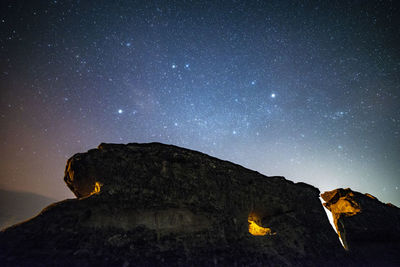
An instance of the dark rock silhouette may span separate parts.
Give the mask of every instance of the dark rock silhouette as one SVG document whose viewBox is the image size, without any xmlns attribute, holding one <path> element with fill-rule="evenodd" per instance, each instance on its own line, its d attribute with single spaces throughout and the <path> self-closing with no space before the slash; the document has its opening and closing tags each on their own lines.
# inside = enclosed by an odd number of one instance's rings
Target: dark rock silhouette
<svg viewBox="0 0 400 267">
<path fill-rule="evenodd" d="M 373 266 L 400 266 L 400 209 L 391 204 L 385 204 L 381 202 L 375 197 L 369 194 L 363 194 L 355 192 L 348 188 L 343 190 L 342 188 L 320 194 L 325 202 L 325 207 L 332 212 L 337 231 L 350 255 L 356 262 Z"/>
<path fill-rule="evenodd" d="M 331 265 L 342 266 L 354 263 L 343 248 L 330 224 L 319 200 L 319 189 L 303 183 L 294 183 L 281 177 L 268 177 L 229 162 L 220 160 L 195 151 L 158 143 L 121 145 L 113 144 L 101 144 L 99 148 L 75 155 L 68 160 L 64 180 L 78 198 L 58 202 L 46 208 L 36 217 L 24 223 L 10 227 L 0 233 L 0 266 L 34 266 L 38 265 L 77 266 L 99 265 L 103 266 L 172 265 L 241 265 L 286 266 L 290 265 L 323 266 Z"/>
</svg>

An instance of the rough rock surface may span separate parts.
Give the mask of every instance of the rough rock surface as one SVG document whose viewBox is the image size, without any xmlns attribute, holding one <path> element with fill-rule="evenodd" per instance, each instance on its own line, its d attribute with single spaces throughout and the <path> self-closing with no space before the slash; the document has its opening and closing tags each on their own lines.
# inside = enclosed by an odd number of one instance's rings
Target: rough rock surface
<svg viewBox="0 0 400 267">
<path fill-rule="evenodd" d="M 369 194 L 362 194 L 348 189 L 338 189 L 321 194 L 321 196 L 326 202 L 325 207 L 331 211 L 333 216 L 337 231 L 350 255 L 354 259 L 359 263 L 378 266 L 400 266 L 400 209 L 391 204 L 385 204 L 381 202 L 375 197 Z"/>
<path fill-rule="evenodd" d="M 173 146 L 156 143 L 123 145 L 111 144 L 101 144 L 99 148 L 75 155 L 67 162 L 64 180 L 78 198 L 62 201 L 49 206 L 33 219 L 0 232 L 0 265 L 34 266 L 38 265 L 77 266 L 99 265 L 103 266 L 172 265 L 219 265 L 278 266 L 301 265 L 314 266 L 343 265 L 348 262 L 346 254 L 328 220 L 319 199 L 319 190 L 304 183 L 294 183 L 281 177 L 268 177 L 229 162 L 220 160 L 201 153 Z M 265 235 L 253 235 L 248 232 L 250 223 L 253 227 L 265 227 L 258 232 Z"/>
</svg>

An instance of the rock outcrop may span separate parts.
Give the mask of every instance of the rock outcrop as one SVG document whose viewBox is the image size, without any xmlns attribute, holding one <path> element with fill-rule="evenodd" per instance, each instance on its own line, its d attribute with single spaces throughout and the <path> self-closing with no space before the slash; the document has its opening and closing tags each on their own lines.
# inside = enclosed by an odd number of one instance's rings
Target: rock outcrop
<svg viewBox="0 0 400 267">
<path fill-rule="evenodd" d="M 33 219 L 0 232 L 0 265 L 34 266 L 38 265 L 77 266 L 99 265 L 103 266 L 172 265 L 248 265 L 277 266 L 304 265 L 311 266 L 346 265 L 349 260 L 327 218 L 319 199 L 319 189 L 303 183 L 294 183 L 281 177 L 268 177 L 229 162 L 220 160 L 201 153 L 173 146 L 156 143 L 146 144 L 102 144 L 96 149 L 75 155 L 68 161 L 65 173 L 65 182 L 78 198 L 65 200 L 49 206 Z"/>
<path fill-rule="evenodd" d="M 400 209 L 391 204 L 385 204 L 381 202 L 375 197 L 369 194 L 362 194 L 348 189 L 338 189 L 321 194 L 321 196 L 326 202 L 325 207 L 332 212 L 336 229 L 346 248 L 353 259 L 362 264 L 374 266 L 400 266 Z"/>
</svg>

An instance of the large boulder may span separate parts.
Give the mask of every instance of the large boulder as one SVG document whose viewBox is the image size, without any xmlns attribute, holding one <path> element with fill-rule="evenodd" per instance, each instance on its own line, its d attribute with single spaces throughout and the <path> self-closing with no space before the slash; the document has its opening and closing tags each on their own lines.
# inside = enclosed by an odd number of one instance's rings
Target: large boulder
<svg viewBox="0 0 400 267">
<path fill-rule="evenodd" d="M 220 160 L 195 151 L 157 143 L 145 144 L 102 144 L 96 149 L 74 155 L 67 163 L 64 180 L 78 198 L 67 200 L 51 205 L 30 221 L 9 228 L 0 233 L 0 265 L 55 265 L 62 266 L 81 265 L 150 265 L 252 265 L 275 266 L 304 265 L 311 266 L 342 265 L 348 262 L 346 254 L 329 222 L 319 199 L 319 189 L 303 183 L 294 183 L 281 177 L 268 177 L 229 162 Z"/>
<path fill-rule="evenodd" d="M 364 194 L 347 189 L 340 188 L 335 190 L 326 192 L 321 194 L 325 207 L 332 212 L 335 226 L 339 235 L 342 240 L 345 247 L 353 259 L 362 264 L 380 266 L 400 266 L 400 209 L 391 204 L 385 204 L 381 202 L 375 197 L 369 194 Z"/>
</svg>

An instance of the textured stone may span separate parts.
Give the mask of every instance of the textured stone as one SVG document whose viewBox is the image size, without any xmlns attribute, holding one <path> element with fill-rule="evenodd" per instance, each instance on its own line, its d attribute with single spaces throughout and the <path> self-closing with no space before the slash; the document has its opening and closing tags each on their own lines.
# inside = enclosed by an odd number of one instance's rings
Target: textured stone
<svg viewBox="0 0 400 267">
<path fill-rule="evenodd" d="M 381 202 L 375 197 L 369 194 L 362 194 L 348 189 L 338 189 L 321 194 L 321 196 L 326 202 L 325 207 L 332 212 L 335 225 L 345 247 L 353 259 L 362 264 L 380 266 L 400 266 L 400 209 L 391 204 L 385 204 Z"/>
<path fill-rule="evenodd" d="M 0 233 L 0 265 L 55 265 L 62 266 L 81 265 L 149 265 L 252 265 L 275 266 L 300 265 L 316 266 L 329 265 L 343 265 L 349 262 L 336 234 L 330 225 L 319 199 L 319 190 L 304 183 L 294 183 L 281 177 L 268 177 L 229 162 L 220 160 L 195 151 L 158 143 L 121 145 L 113 144 L 101 144 L 99 148 L 75 155 L 67 161 L 64 181 L 78 198 L 56 203 L 46 208 L 36 217 L 20 225 L 11 227 Z M 256 235 L 249 234 L 249 224 L 265 228 Z"/>
</svg>

